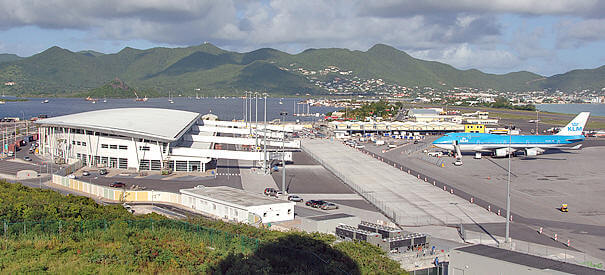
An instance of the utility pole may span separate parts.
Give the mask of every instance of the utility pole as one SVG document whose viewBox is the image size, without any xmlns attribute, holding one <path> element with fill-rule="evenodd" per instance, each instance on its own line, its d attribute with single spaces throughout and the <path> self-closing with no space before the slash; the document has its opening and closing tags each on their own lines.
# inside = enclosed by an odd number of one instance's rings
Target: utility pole
<svg viewBox="0 0 605 275">
<path fill-rule="evenodd" d="M 539 135 L 539 130 L 538 126 L 539 122 L 539 111 L 540 110 L 536 109 L 536 135 Z"/>
<path fill-rule="evenodd" d="M 248 110 L 249 110 L 249 114 L 248 119 L 250 123 L 250 127 L 249 130 L 250 128 L 249 134 L 252 135 L 252 92 L 248 92 L 250 93 L 250 100 Z"/>
<path fill-rule="evenodd" d="M 265 174 L 268 174 L 269 170 L 267 168 L 268 163 L 267 150 L 267 93 L 264 93 L 264 102 L 265 100 L 264 109 L 264 132 L 263 130 L 264 135 L 263 140 L 264 160 L 264 170 Z"/>
<path fill-rule="evenodd" d="M 511 159 L 512 151 L 511 153 L 512 134 L 511 132 L 512 126 L 511 124 L 509 127 L 509 137 L 508 152 L 509 156 L 508 161 L 508 171 L 507 188 L 506 209 L 506 226 L 505 239 L 505 243 L 509 243 L 510 241 L 510 191 L 511 169 Z"/>
<path fill-rule="evenodd" d="M 279 112 L 282 117 L 282 122 L 281 120 L 284 135 L 282 137 L 282 192 L 286 192 L 286 172 L 285 153 L 285 120 L 284 118 L 287 114 L 287 112 Z"/>
<path fill-rule="evenodd" d="M 255 92 L 255 152 L 259 151 L 258 150 L 259 145 L 258 140 L 258 94 L 259 93 Z"/>
</svg>

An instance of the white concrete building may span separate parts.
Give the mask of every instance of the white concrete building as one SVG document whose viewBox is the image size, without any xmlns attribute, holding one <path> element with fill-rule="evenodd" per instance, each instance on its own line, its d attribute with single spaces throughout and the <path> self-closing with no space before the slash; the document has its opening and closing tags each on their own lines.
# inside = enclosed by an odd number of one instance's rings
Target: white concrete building
<svg viewBox="0 0 605 275">
<path fill-rule="evenodd" d="M 191 208 L 196 211 L 219 218 L 232 221 L 252 224 L 258 222 L 267 223 L 292 220 L 294 219 L 294 202 L 287 201 L 250 193 L 242 190 L 220 185 L 219 187 L 209 187 L 186 189 L 181 189 L 181 203 L 186 206 Z"/>
<path fill-rule="evenodd" d="M 209 142 L 198 142 L 184 141 L 183 136 L 187 133 L 192 133 L 194 127 L 201 123 L 200 114 L 192 112 L 168 109 L 146 108 L 124 108 L 93 111 L 62 116 L 39 120 L 35 122 L 39 127 L 40 154 L 55 159 L 61 159 L 66 162 L 73 159 L 80 159 L 85 165 L 92 166 L 140 170 L 158 170 L 167 169 L 175 171 L 205 171 L 208 164 L 212 159 L 206 156 L 184 155 L 173 154 L 172 150 L 180 148 L 188 148 L 211 149 L 213 144 Z"/>
</svg>

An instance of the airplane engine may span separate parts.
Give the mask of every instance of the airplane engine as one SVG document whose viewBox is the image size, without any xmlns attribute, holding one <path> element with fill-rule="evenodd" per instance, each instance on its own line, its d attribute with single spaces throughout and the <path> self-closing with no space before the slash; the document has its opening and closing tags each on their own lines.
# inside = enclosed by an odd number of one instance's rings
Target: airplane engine
<svg viewBox="0 0 605 275">
<path fill-rule="evenodd" d="M 524 150 L 526 151 L 525 152 L 526 156 L 536 156 L 541 154 L 545 151 L 543 149 L 537 148 L 528 148 Z"/>
<path fill-rule="evenodd" d="M 508 148 L 499 148 L 501 149 L 496 149 L 494 152 L 494 156 L 497 157 L 504 157 L 508 156 Z M 511 149 L 511 152 L 514 152 L 514 149 Z"/>
</svg>

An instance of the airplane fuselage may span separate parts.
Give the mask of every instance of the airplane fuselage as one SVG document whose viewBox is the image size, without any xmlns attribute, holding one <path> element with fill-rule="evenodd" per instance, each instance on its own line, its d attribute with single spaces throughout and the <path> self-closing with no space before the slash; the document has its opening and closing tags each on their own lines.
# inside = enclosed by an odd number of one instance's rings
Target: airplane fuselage
<svg viewBox="0 0 605 275">
<path fill-rule="evenodd" d="M 578 135 L 567 136 L 553 135 L 500 135 L 480 133 L 457 133 L 444 136 L 432 142 L 437 147 L 448 150 L 455 150 L 454 143 L 457 143 L 461 151 L 473 151 L 477 152 L 486 151 L 492 151 L 496 149 L 505 148 L 509 146 L 513 149 L 543 148 L 545 149 L 550 148 L 565 147 L 584 140 L 584 135 Z"/>
</svg>

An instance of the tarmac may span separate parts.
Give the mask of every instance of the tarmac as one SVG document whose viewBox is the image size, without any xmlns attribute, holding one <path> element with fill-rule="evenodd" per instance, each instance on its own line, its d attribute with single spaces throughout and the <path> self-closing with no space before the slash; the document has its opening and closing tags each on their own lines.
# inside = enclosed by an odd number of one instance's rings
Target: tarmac
<svg viewBox="0 0 605 275">
<path fill-rule="evenodd" d="M 332 141 L 325 139 L 306 139 L 302 141 L 304 151 L 313 156 L 332 172 L 385 213 L 399 225 L 408 225 L 413 226 L 470 223 L 494 223 L 503 222 L 504 219 L 450 193 L 439 189 L 430 183 L 414 177 L 399 169 L 384 163 L 343 144 L 337 141 Z"/>
<path fill-rule="evenodd" d="M 541 227 L 548 238 L 553 238 L 556 232 L 560 244 L 569 240 L 573 246 L 601 259 L 605 259 L 605 211 L 602 199 L 605 194 L 605 186 L 601 183 L 605 175 L 603 156 L 605 147 L 601 146 L 602 140 L 590 139 L 591 146 L 576 151 L 549 151 L 545 154 L 534 157 L 519 156 L 511 159 L 511 210 L 513 219 L 512 228 L 516 228 L 512 237 L 537 242 L 535 234 Z M 484 208 L 490 207 L 492 211 L 500 210 L 504 215 L 508 162 L 508 158 L 494 158 L 486 156 L 479 160 L 473 159 L 473 155 L 463 155 L 463 166 L 452 166 L 453 159 L 445 156 L 445 167 L 441 168 L 414 155 L 422 152 L 409 155 L 403 152 L 403 148 L 382 153 L 384 147 L 367 144 L 366 149 L 381 156 L 386 160 L 407 167 L 416 172 L 426 175 L 437 181 L 437 185 L 446 184 L 448 188 L 454 188 L 456 194 L 466 199 L 473 197 L 476 204 Z M 558 210 L 562 202 L 570 206 L 570 212 L 564 214 Z M 429 139 L 424 146 L 429 147 Z"/>
</svg>

